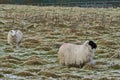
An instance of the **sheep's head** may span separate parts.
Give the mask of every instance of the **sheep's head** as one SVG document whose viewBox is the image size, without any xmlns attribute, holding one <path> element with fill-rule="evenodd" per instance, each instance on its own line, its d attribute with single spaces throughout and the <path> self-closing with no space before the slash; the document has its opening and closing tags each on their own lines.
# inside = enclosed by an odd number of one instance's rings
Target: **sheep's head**
<svg viewBox="0 0 120 80">
<path fill-rule="evenodd" d="M 95 43 L 92 41 L 90 39 L 88 44 L 91 46 L 92 49 L 96 49 L 97 47 L 96 43 Z"/>
<path fill-rule="evenodd" d="M 94 41 L 88 40 L 86 41 L 85 41 L 83 45 L 87 45 L 88 46 L 89 45 L 92 49 L 96 49 L 97 47 L 96 43 L 92 42 Z"/>
<path fill-rule="evenodd" d="M 16 31 L 14 30 L 12 30 L 10 31 L 12 36 L 15 36 L 16 35 Z"/>
</svg>

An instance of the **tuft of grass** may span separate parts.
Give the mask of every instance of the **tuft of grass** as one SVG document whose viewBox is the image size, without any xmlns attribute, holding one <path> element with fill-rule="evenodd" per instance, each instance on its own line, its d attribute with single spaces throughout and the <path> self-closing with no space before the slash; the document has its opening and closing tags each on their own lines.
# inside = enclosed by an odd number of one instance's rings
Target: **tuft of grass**
<svg viewBox="0 0 120 80">
<path fill-rule="evenodd" d="M 41 29 L 40 32 L 50 32 L 52 30 L 48 29 Z"/>
<path fill-rule="evenodd" d="M 95 68 L 95 66 L 89 63 L 88 63 L 82 68 L 85 69 L 90 70 L 94 70 Z"/>
<path fill-rule="evenodd" d="M 25 71 L 34 72 L 36 73 L 42 70 L 40 69 L 29 69 Z"/>
<path fill-rule="evenodd" d="M 5 76 L 2 74 L 0 74 L 0 78 L 3 78 Z"/>
<path fill-rule="evenodd" d="M 6 67 L 11 68 L 15 66 L 13 63 L 9 63 L 9 62 L 4 63 L 0 62 L 1 66 L 0 64 L 0 67 Z"/>
<path fill-rule="evenodd" d="M 26 77 L 27 76 L 34 76 L 36 75 L 32 73 L 27 71 L 25 71 L 21 72 L 15 73 L 15 75 L 20 76 Z"/>
<path fill-rule="evenodd" d="M 29 48 L 33 48 L 37 46 L 39 46 L 40 42 L 38 40 L 34 39 L 27 39 L 23 41 L 23 45 L 25 46 L 22 47 Z"/>
<path fill-rule="evenodd" d="M 0 71 L 1 72 L 5 74 L 10 74 L 14 72 L 13 70 L 5 69 Z"/>
<path fill-rule="evenodd" d="M 4 48 L 4 52 L 14 52 L 14 49 L 9 47 L 5 47 L 7 48 Z"/>
<path fill-rule="evenodd" d="M 120 69 L 120 64 L 116 64 L 111 66 L 108 68 L 116 69 L 114 70 L 119 69 Z"/>
<path fill-rule="evenodd" d="M 43 63 L 45 62 L 41 61 L 35 59 L 33 60 L 29 60 L 24 62 L 23 65 L 43 65 Z"/>
<path fill-rule="evenodd" d="M 64 77 L 73 78 L 77 78 L 81 79 L 82 77 L 77 75 L 69 74 L 64 74 L 60 76 Z"/>
<path fill-rule="evenodd" d="M 22 60 L 18 58 L 11 55 L 7 55 L 3 57 L 0 59 L 5 59 L 3 60 L 7 59 L 11 59 L 19 61 Z"/>
<path fill-rule="evenodd" d="M 44 37 L 47 39 L 58 39 L 58 37 L 56 36 L 49 36 L 51 35 Z"/>
<path fill-rule="evenodd" d="M 110 78 L 112 79 L 105 77 L 98 79 L 101 80 L 118 80 L 115 78 Z"/>
<path fill-rule="evenodd" d="M 61 35 L 61 33 L 59 32 L 53 32 L 49 34 L 54 35 L 56 35 L 54 36 Z"/>
<path fill-rule="evenodd" d="M 110 57 L 113 58 L 120 58 L 120 53 L 115 53 L 117 54 L 114 54 Z"/>
<path fill-rule="evenodd" d="M 51 72 L 42 71 L 37 74 L 40 75 L 47 76 L 48 77 L 59 78 L 60 76 L 56 74 Z"/>
<path fill-rule="evenodd" d="M 24 41 L 24 42 L 29 43 L 39 43 L 39 41 L 35 39 L 27 39 L 25 40 Z"/>
<path fill-rule="evenodd" d="M 28 59 L 25 60 L 27 61 L 23 61 L 25 62 L 21 65 L 42 65 L 47 63 L 47 61 L 43 59 L 38 57 L 39 56 L 33 56 L 29 57 Z"/>
<path fill-rule="evenodd" d="M 54 49 L 49 51 L 48 52 L 47 54 L 57 54 L 57 50 Z"/>
<path fill-rule="evenodd" d="M 95 63 L 97 64 L 95 65 L 106 65 L 108 63 L 99 61 Z"/>
<path fill-rule="evenodd" d="M 94 79 L 88 78 L 83 78 L 80 80 L 92 80 Z"/>
<path fill-rule="evenodd" d="M 11 59 L 6 59 L 8 60 L 4 60 L 3 62 L 7 62 L 15 64 L 20 64 L 22 62 L 17 60 Z"/>
<path fill-rule="evenodd" d="M 109 45 L 113 45 L 117 44 L 113 41 L 106 40 L 102 40 L 98 43 L 102 45 L 107 45 L 105 46 Z"/>
<path fill-rule="evenodd" d="M 77 39 L 79 37 L 77 36 L 68 36 L 65 38 L 70 39 Z"/>
<path fill-rule="evenodd" d="M 46 46 L 47 47 L 43 46 L 45 47 L 42 47 L 39 49 L 47 51 L 51 50 L 51 48 Z"/>
<path fill-rule="evenodd" d="M 97 51 L 94 53 L 101 54 L 105 53 L 106 52 L 102 49 L 99 50 L 95 50 Z"/>
<path fill-rule="evenodd" d="M 94 29 L 100 30 L 104 30 L 107 29 L 100 24 L 96 24 L 94 27 Z"/>
</svg>

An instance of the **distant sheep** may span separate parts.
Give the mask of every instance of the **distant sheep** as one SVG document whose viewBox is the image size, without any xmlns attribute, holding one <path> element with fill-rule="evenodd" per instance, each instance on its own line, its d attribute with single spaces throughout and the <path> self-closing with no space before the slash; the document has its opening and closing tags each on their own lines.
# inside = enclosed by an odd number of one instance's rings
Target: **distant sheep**
<svg viewBox="0 0 120 80">
<path fill-rule="evenodd" d="M 19 48 L 20 47 L 20 43 L 21 43 L 23 37 L 23 33 L 19 30 L 10 30 L 8 33 L 7 40 L 8 42 L 11 46 L 16 45 L 16 48 Z"/>
<path fill-rule="evenodd" d="M 59 48 L 58 55 L 59 63 L 62 65 L 70 67 L 81 67 L 82 68 L 86 63 L 90 62 L 91 64 L 95 64 L 94 60 L 93 62 L 94 53 L 94 49 L 98 47 L 97 46 L 93 41 L 87 40 L 87 41 L 82 44 L 83 45 L 78 45 L 69 43 L 65 43 Z"/>
</svg>

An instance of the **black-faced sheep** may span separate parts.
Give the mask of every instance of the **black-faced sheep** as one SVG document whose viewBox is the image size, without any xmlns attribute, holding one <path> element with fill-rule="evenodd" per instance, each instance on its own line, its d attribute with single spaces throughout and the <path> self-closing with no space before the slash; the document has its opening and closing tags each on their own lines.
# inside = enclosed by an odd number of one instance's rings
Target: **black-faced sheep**
<svg viewBox="0 0 120 80">
<path fill-rule="evenodd" d="M 97 46 L 93 41 L 88 40 L 86 41 L 81 45 L 78 45 L 69 43 L 65 43 L 59 48 L 58 55 L 59 62 L 62 66 L 63 65 L 70 67 L 81 67 L 82 68 L 86 63 L 90 62 L 91 64 L 95 64 L 94 60 L 93 62 L 94 53 L 94 49 L 98 47 Z"/>
<path fill-rule="evenodd" d="M 11 46 L 16 45 L 16 48 L 19 48 L 20 47 L 20 43 L 21 43 L 23 37 L 23 33 L 19 30 L 10 30 L 8 33 L 7 40 L 8 42 Z"/>
</svg>

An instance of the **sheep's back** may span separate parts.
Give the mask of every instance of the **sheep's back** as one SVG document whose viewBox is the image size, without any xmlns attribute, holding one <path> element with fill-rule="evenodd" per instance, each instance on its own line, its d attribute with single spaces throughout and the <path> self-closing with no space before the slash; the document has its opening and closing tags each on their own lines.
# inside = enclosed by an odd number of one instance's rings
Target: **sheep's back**
<svg viewBox="0 0 120 80">
<path fill-rule="evenodd" d="M 17 41 L 17 42 L 21 42 L 21 41 L 23 37 L 23 33 L 19 30 L 18 29 L 16 35 L 17 39 L 16 37 Z"/>
</svg>

